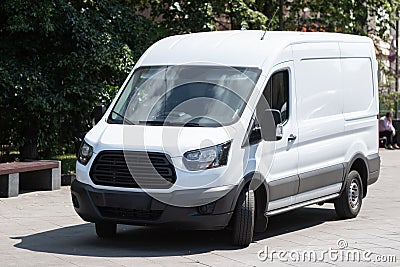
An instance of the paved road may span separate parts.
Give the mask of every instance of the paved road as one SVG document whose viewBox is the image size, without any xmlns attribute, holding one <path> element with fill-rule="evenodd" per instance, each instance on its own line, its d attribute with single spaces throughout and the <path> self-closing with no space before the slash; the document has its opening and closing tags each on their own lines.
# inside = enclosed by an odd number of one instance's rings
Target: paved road
<svg viewBox="0 0 400 267">
<path fill-rule="evenodd" d="M 371 186 L 367 197 L 364 201 L 362 211 L 356 219 L 348 220 L 338 220 L 331 204 L 320 206 L 315 205 L 271 218 L 268 230 L 265 234 L 256 237 L 255 242 L 245 249 L 240 249 L 230 246 L 229 231 L 211 232 L 174 231 L 157 228 L 119 226 L 119 236 L 112 240 L 101 240 L 96 237 L 93 225 L 82 221 L 75 213 L 70 201 L 69 187 L 64 187 L 60 190 L 51 192 L 32 192 L 23 194 L 16 198 L 0 199 L 0 266 L 191 266 L 272 266 L 309 266 L 311 261 L 316 266 L 400 266 L 400 151 L 383 151 L 381 153 L 382 159 L 381 176 L 377 183 Z M 392 261 L 395 256 L 397 261 L 384 263 L 381 261 Z"/>
</svg>

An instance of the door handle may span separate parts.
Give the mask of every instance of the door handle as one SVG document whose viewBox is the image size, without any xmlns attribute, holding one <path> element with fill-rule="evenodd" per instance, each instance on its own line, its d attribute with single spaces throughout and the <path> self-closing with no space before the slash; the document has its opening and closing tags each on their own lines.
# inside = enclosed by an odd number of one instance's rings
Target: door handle
<svg viewBox="0 0 400 267">
<path fill-rule="evenodd" d="M 288 138 L 288 141 L 295 141 L 297 138 L 297 136 L 293 134 L 290 134 Z"/>
</svg>

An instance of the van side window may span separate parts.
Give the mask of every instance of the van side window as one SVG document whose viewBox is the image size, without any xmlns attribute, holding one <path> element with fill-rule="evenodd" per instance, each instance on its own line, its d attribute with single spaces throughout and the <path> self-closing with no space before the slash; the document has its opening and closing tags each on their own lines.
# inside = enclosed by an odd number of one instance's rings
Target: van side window
<svg viewBox="0 0 400 267">
<path fill-rule="evenodd" d="M 287 70 L 283 70 L 275 73 L 272 76 L 269 80 L 265 89 L 263 95 L 267 101 L 271 109 L 275 109 L 280 111 L 282 118 L 282 122 L 288 121 L 289 111 L 289 74 Z"/>
</svg>

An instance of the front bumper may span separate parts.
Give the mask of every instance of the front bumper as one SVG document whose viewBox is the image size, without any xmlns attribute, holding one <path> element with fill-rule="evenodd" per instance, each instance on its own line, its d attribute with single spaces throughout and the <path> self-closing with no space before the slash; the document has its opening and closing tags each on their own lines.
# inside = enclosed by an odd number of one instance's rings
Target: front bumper
<svg viewBox="0 0 400 267">
<path fill-rule="evenodd" d="M 235 188 L 229 191 L 226 195 L 210 204 L 201 207 L 179 207 L 165 204 L 153 198 L 144 192 L 128 192 L 97 189 L 84 183 L 75 180 L 71 186 L 72 199 L 75 210 L 82 219 L 89 222 L 109 221 L 119 224 L 142 225 L 163 225 L 181 229 L 210 230 L 216 230 L 225 228 L 228 224 L 231 218 L 233 211 L 233 203 L 236 192 Z"/>
</svg>

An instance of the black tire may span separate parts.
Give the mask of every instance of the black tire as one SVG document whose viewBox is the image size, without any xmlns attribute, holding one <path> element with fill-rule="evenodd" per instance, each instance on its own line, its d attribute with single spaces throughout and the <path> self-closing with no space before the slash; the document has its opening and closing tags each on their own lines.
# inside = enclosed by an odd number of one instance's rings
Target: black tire
<svg viewBox="0 0 400 267">
<path fill-rule="evenodd" d="M 254 233 L 257 234 L 264 233 L 267 229 L 268 223 L 268 219 L 262 212 L 261 214 L 257 216 L 256 214 L 255 218 Z M 258 209 L 257 207 L 256 210 Z"/>
<path fill-rule="evenodd" d="M 253 239 L 254 226 L 255 216 L 255 206 L 254 191 L 246 188 L 241 193 L 239 197 L 234 211 L 233 218 L 233 244 L 239 246 L 247 247 L 251 243 Z"/>
<path fill-rule="evenodd" d="M 345 187 L 342 193 L 339 198 L 334 201 L 335 210 L 339 218 L 346 219 L 355 218 L 358 214 L 361 208 L 363 196 L 363 187 L 361 177 L 359 173 L 355 169 L 349 172 L 346 178 L 344 186 Z"/>
<path fill-rule="evenodd" d="M 117 224 L 113 223 L 105 222 L 96 222 L 95 225 L 96 233 L 99 238 L 111 238 L 115 236 L 117 231 Z"/>
</svg>

